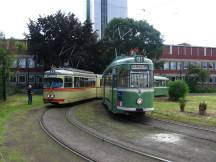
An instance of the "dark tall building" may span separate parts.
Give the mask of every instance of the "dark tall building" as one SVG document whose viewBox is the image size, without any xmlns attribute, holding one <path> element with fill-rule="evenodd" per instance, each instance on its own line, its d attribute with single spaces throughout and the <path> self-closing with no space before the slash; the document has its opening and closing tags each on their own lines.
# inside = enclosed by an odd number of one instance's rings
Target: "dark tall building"
<svg viewBox="0 0 216 162">
<path fill-rule="evenodd" d="M 99 38 L 103 37 L 105 28 L 108 22 L 114 18 L 127 18 L 127 0 L 91 0 L 90 7 L 90 18 L 93 24 L 94 30 L 97 30 L 98 32 Z M 87 13 L 88 15 L 88 11 L 87 9 Z M 89 0 L 87 0 L 88 3 Z"/>
<path fill-rule="evenodd" d="M 105 26 L 106 28 L 107 22 L 107 15 L 108 17 L 107 8 L 107 0 L 101 0 L 101 38 L 105 37 L 104 36 Z"/>
</svg>

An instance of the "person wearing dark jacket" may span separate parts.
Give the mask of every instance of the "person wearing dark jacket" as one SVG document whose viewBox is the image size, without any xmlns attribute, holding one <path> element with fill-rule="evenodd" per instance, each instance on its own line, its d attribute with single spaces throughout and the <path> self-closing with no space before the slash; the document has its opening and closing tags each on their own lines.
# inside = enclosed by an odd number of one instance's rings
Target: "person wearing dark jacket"
<svg viewBox="0 0 216 162">
<path fill-rule="evenodd" d="M 31 105 L 32 103 L 32 86 L 29 84 L 27 88 L 28 101 L 28 105 Z"/>
</svg>

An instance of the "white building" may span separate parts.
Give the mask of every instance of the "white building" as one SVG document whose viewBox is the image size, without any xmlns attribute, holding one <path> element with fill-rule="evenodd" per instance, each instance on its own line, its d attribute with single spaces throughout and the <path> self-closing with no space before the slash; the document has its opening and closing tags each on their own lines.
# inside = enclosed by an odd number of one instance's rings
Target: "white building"
<svg viewBox="0 0 216 162">
<path fill-rule="evenodd" d="M 97 30 L 98 32 L 99 38 L 103 37 L 103 33 L 107 23 L 114 18 L 127 18 L 128 15 L 127 0 L 91 0 L 90 5 L 90 18 L 93 24 L 94 30 Z"/>
</svg>

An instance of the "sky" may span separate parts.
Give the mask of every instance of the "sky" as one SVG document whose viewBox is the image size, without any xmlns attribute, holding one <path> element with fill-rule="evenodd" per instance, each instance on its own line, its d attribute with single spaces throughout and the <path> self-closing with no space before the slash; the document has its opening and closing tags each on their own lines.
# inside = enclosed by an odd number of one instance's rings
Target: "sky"
<svg viewBox="0 0 216 162">
<path fill-rule="evenodd" d="M 137 20 L 146 20 L 148 23 L 161 32 L 165 44 L 171 44 L 188 43 L 195 46 L 201 46 L 216 47 L 216 23 L 215 19 L 216 13 L 216 0 L 128 0 L 128 17 L 133 18 Z M 29 19 L 33 20 L 37 20 L 39 15 L 44 16 L 55 13 L 59 10 L 63 11 L 66 13 L 71 12 L 78 16 L 82 22 L 85 18 L 85 11 L 84 11 L 86 4 L 86 0 L 18 0 L 0 0 L 1 7 L 0 10 L 0 30 L 5 34 L 7 38 L 11 37 L 20 39 L 24 38 L 23 33 L 28 33 L 27 23 L 29 22 Z"/>
</svg>

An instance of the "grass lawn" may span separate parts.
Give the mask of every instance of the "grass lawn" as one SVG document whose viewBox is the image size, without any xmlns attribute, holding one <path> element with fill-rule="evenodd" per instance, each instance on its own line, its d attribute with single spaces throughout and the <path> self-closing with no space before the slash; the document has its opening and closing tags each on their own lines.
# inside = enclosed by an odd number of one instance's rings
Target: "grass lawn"
<svg viewBox="0 0 216 162">
<path fill-rule="evenodd" d="M 5 124 L 10 121 L 14 113 L 19 112 L 23 112 L 27 111 L 33 107 L 42 107 L 43 103 L 42 100 L 42 96 L 36 95 L 33 96 L 33 104 L 31 105 L 27 105 L 27 96 L 25 95 L 16 95 L 8 97 L 6 102 L 0 101 L 0 161 L 4 160 L 2 158 L 4 152 L 4 148 L 3 148 L 5 140 L 4 141 Z M 9 159 L 19 159 L 19 155 L 20 156 L 18 152 L 16 153 L 15 151 L 15 153 L 8 155 L 12 157 Z"/>
<path fill-rule="evenodd" d="M 178 121 L 188 123 L 197 124 L 205 126 L 212 126 L 216 127 L 216 95 L 208 94 L 192 94 L 188 96 L 187 95 L 186 100 L 187 100 L 185 110 L 183 113 L 178 110 L 180 110 L 178 102 L 172 102 L 167 100 L 169 99 L 165 98 L 156 98 L 154 103 L 155 111 L 149 114 L 152 117 L 165 119 Z M 204 116 L 198 115 L 199 104 L 202 100 L 207 102 L 207 115 Z"/>
</svg>

